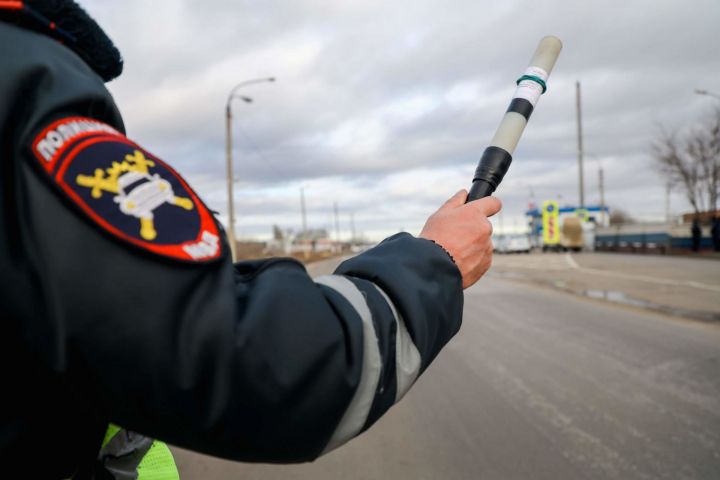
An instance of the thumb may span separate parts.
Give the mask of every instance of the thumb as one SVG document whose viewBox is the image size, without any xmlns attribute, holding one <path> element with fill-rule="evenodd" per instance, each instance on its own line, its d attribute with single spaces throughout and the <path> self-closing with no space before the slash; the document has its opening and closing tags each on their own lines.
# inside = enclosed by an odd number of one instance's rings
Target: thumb
<svg viewBox="0 0 720 480">
<path fill-rule="evenodd" d="M 487 217 L 489 217 L 499 212 L 502 208 L 502 204 L 500 200 L 496 197 L 492 196 L 488 196 L 471 202 L 467 205 L 471 205 L 476 208 L 484 215 Z"/>
<path fill-rule="evenodd" d="M 465 189 L 461 189 L 450 198 L 441 206 L 439 210 L 444 210 L 448 209 L 457 208 L 461 206 L 465 203 L 468 193 Z"/>
</svg>

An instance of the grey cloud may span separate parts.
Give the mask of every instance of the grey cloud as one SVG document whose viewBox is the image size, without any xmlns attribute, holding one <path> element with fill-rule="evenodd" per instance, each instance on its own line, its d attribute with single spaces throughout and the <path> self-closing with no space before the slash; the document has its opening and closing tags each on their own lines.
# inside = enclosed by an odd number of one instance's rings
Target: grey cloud
<svg viewBox="0 0 720 480">
<path fill-rule="evenodd" d="M 716 27 L 720 6 L 716 1 L 565 2 L 558 0 L 543 2 L 400 1 L 396 2 L 309 0 L 290 2 L 217 0 L 201 2 L 166 0 L 155 2 L 126 1 L 120 6 L 96 0 L 84 2 L 120 45 L 126 59 L 126 74 L 111 85 L 133 137 L 208 189 L 200 192 L 224 212 L 224 102 L 233 83 L 249 78 L 276 75 L 279 82 L 244 89 L 256 102 L 234 105 L 236 166 L 242 187 L 255 192 L 257 199 L 240 205 L 248 212 L 292 212 L 275 197 L 278 184 L 291 188 L 314 179 L 338 182 L 337 194 L 353 204 L 360 216 L 372 210 L 378 224 L 394 223 L 403 218 L 417 225 L 448 192 L 427 192 L 435 172 L 457 172 L 458 188 L 466 186 L 483 148 L 489 140 L 539 37 L 554 33 L 564 40 L 565 48 L 542 99 L 515 154 L 514 164 L 501 191 L 507 211 L 522 212 L 532 186 L 536 196 L 576 201 L 574 81 L 582 80 L 588 192 L 592 192 L 597 158 L 607 159 L 608 196 L 645 213 L 655 213 L 663 182 L 649 167 L 648 148 L 658 122 L 674 128 L 697 120 L 712 99 L 694 96 L 693 87 L 712 89 L 720 70 L 716 57 Z M 403 102 L 426 98 L 429 104 L 414 114 L 402 115 Z M 384 181 L 388 178 L 405 178 L 414 190 L 398 180 Z M 449 93 L 461 90 L 459 100 Z M 640 169 L 644 174 L 628 181 Z"/>
</svg>

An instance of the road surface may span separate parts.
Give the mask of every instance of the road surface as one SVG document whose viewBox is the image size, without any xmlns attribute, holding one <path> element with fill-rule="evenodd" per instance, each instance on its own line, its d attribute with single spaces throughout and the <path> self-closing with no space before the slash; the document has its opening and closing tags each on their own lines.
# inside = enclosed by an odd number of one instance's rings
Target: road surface
<svg viewBox="0 0 720 480">
<path fill-rule="evenodd" d="M 526 255 L 496 255 L 492 271 L 495 274 L 597 298 L 604 298 L 622 303 L 631 304 L 679 316 L 720 322 L 720 261 L 705 258 L 601 253 L 568 254 L 548 254 Z"/>
<path fill-rule="evenodd" d="M 720 323 L 694 321 L 579 296 L 510 279 L 500 269 L 466 292 L 464 327 L 406 397 L 366 434 L 312 464 L 281 466 L 237 464 L 174 449 L 183 479 L 302 480 L 346 479 L 536 479 L 720 479 Z M 717 273 L 708 273 L 707 284 L 717 281 Z M 576 259 L 579 265 L 593 263 L 581 257 Z M 605 262 L 585 268 L 604 268 Z"/>
</svg>

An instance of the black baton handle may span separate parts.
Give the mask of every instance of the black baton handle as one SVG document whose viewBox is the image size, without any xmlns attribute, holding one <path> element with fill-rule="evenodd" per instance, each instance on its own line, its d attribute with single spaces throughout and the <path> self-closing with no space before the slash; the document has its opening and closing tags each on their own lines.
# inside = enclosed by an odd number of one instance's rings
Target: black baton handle
<svg viewBox="0 0 720 480">
<path fill-rule="evenodd" d="M 500 147 L 491 146 L 486 148 L 476 169 L 471 188 L 470 188 L 466 203 L 480 198 L 491 196 L 500 183 L 508 170 L 512 161 L 512 155 Z"/>
</svg>

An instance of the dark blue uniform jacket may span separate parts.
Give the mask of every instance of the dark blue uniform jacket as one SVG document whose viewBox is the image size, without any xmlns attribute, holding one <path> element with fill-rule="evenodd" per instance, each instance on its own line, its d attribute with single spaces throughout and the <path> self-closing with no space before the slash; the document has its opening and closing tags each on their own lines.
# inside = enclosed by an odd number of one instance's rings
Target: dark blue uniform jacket
<svg viewBox="0 0 720 480">
<path fill-rule="evenodd" d="M 286 258 L 232 263 L 222 228 L 215 223 L 205 226 L 220 237 L 219 244 L 192 252 L 200 261 L 176 258 L 150 249 L 154 241 L 147 229 L 139 237 L 140 220 L 118 210 L 130 195 L 117 173 L 103 189 L 91 190 L 92 169 L 72 175 L 65 186 L 45 163 L 55 140 L 48 128 L 78 117 L 108 127 L 83 145 L 66 132 L 75 156 L 67 171 L 107 160 L 103 155 L 149 153 L 124 139 L 125 125 L 101 78 L 76 53 L 51 37 L 0 21 L 0 409 L 0 469 L 6 473 L 22 467 L 34 473 L 29 478 L 59 478 L 70 475 L 95 457 L 109 421 L 181 447 L 240 461 L 298 462 L 311 460 L 364 431 L 400 399 L 460 327 L 463 301 L 460 273 L 445 251 L 429 241 L 400 233 L 340 265 L 334 275 L 311 279 L 301 263 Z M 162 207 L 173 215 L 206 209 L 188 186 L 156 159 L 153 169 L 135 176 L 159 186 L 161 177 L 193 203 Z M 166 220 L 172 215 L 155 210 L 153 221 L 159 238 L 174 227 Z M 102 163 L 95 173 L 109 179 L 113 169 Z M 106 201 L 95 211 L 92 202 Z"/>
</svg>

